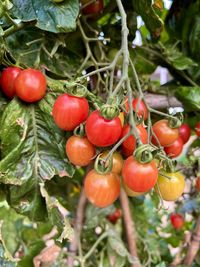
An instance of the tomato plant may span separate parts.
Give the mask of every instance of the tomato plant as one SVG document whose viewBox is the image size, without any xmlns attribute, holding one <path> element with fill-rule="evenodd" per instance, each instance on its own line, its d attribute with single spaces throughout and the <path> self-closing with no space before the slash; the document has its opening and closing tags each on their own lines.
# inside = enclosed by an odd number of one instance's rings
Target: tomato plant
<svg viewBox="0 0 200 267">
<path fill-rule="evenodd" d="M 75 165 L 80 166 L 87 166 L 92 160 L 95 155 L 95 147 L 90 143 L 86 137 L 75 136 L 71 136 L 67 141 L 66 146 L 66 153 L 70 161 L 71 162 Z"/>
<path fill-rule="evenodd" d="M 198 122 L 195 127 L 195 131 L 197 136 L 200 137 L 200 122 Z"/>
<path fill-rule="evenodd" d="M 30 103 L 35 102 L 40 100 L 45 96 L 46 92 L 46 79 L 44 75 L 38 70 L 32 69 L 25 69 L 20 72 L 17 76 L 14 82 L 14 89 L 16 93 L 17 96 L 22 100 Z"/>
<path fill-rule="evenodd" d="M 164 149 L 166 153 L 169 157 L 174 158 L 180 155 L 183 149 L 183 141 L 181 137 L 178 137 L 172 144 L 167 147 L 164 148 Z"/>
<path fill-rule="evenodd" d="M 181 229 L 184 225 L 184 219 L 182 215 L 177 213 L 178 214 L 171 214 L 170 216 L 170 220 L 173 227 L 177 230 Z"/>
<path fill-rule="evenodd" d="M 183 141 L 183 144 L 187 143 L 187 142 L 189 139 L 191 134 L 191 130 L 188 124 L 185 123 L 181 125 L 179 129 L 179 135 Z"/>
<path fill-rule="evenodd" d="M 119 175 L 121 174 L 123 163 L 123 159 L 120 153 L 116 151 L 112 154 L 112 165 L 113 163 L 112 170 L 110 170 L 114 173 L 118 174 Z M 101 154 L 101 158 L 106 158 L 107 154 L 108 156 L 109 151 L 105 151 Z"/>
<path fill-rule="evenodd" d="M 125 185 L 126 185 L 132 190 L 139 193 L 146 192 L 153 188 L 157 181 L 158 176 L 158 172 L 157 168 L 156 163 L 154 160 L 149 163 L 141 163 L 136 160 L 133 156 L 131 156 L 125 160 L 122 171 L 123 180 Z"/>
<path fill-rule="evenodd" d="M 121 135 L 122 127 L 120 119 L 117 117 L 113 119 L 109 120 L 108 120 L 101 116 L 100 112 L 96 110 L 89 115 L 89 116 L 86 122 L 86 133 L 88 138 L 91 143 L 95 145 L 100 147 L 104 147 L 112 145 L 116 142 L 117 142 Z"/>
<path fill-rule="evenodd" d="M 181 172 L 173 172 L 169 173 L 162 170 L 163 171 L 159 173 L 157 184 L 157 190 L 158 194 L 160 194 L 163 199 L 163 200 L 170 201 L 174 201 L 178 199 L 182 194 L 184 190 L 185 186 L 185 178 Z"/>
<path fill-rule="evenodd" d="M 73 96 L 66 94 L 61 94 L 56 100 L 54 104 L 52 113 L 54 120 L 58 127 L 64 130 L 69 131 L 74 130 L 76 127 L 87 119 L 89 111 L 89 105 L 87 99 Z"/>
<path fill-rule="evenodd" d="M 116 209 L 115 211 L 107 216 L 107 219 L 113 224 L 115 224 L 118 220 L 120 217 L 121 219 L 122 213 L 121 209 Z"/>
<path fill-rule="evenodd" d="M 153 127 L 153 131 L 159 142 L 161 146 L 168 146 L 172 144 L 178 137 L 179 133 L 177 128 L 174 128 L 174 129 L 170 127 L 167 120 L 165 119 L 161 120 L 160 120 L 154 123 Z M 156 138 L 153 136 L 152 140 L 153 144 L 157 145 L 158 144 Z"/>
<path fill-rule="evenodd" d="M 134 136 L 132 135 L 131 134 L 122 144 L 122 151 L 126 157 L 132 155 L 135 149 L 136 145 L 136 140 Z M 140 123 L 136 128 L 143 144 L 146 144 L 148 141 L 148 135 L 146 130 Z M 129 125 L 125 125 L 122 130 L 122 137 L 124 137 L 130 131 L 130 127 Z"/>
<path fill-rule="evenodd" d="M 82 5 L 86 5 L 83 9 L 83 13 L 86 14 L 98 14 L 102 12 L 104 7 L 103 2 L 103 0 L 94 0 L 93 3 L 89 4 L 87 3 L 91 1 L 87 0 L 81 0 Z"/>
<path fill-rule="evenodd" d="M 199 192 L 200 190 L 200 178 L 199 176 L 196 180 L 196 187 Z"/>
<path fill-rule="evenodd" d="M 148 110 L 144 102 L 138 98 L 134 98 L 136 99 L 133 99 L 132 104 L 133 109 L 139 117 L 143 117 L 143 118 L 145 121 L 148 117 Z M 126 98 L 125 106 L 127 113 L 129 110 L 129 106 L 128 101 Z"/>
<path fill-rule="evenodd" d="M 16 78 L 21 71 L 21 69 L 17 67 L 6 67 L 8 68 L 4 69 L 1 75 L 0 81 L 0 85 L 2 89 L 2 90 L 7 97 L 12 98 L 16 95 L 15 94 L 14 82 Z"/>
<path fill-rule="evenodd" d="M 117 174 L 111 172 L 106 174 L 101 174 L 97 173 L 93 168 L 87 175 L 85 179 L 84 186 L 85 193 L 89 201 L 94 205 L 101 208 L 106 207 L 110 205 L 119 197 L 120 189 L 120 182 L 119 178 Z"/>
</svg>

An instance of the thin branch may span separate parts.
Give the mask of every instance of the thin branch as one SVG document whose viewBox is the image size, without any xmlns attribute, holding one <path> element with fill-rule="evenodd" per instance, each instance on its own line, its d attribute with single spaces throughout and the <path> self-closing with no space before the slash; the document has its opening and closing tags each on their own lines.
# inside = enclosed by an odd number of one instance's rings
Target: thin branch
<svg viewBox="0 0 200 267">
<path fill-rule="evenodd" d="M 191 266 L 194 261 L 195 258 L 199 250 L 200 246 L 200 217 L 199 215 L 195 229 L 192 235 L 192 239 L 189 245 L 189 247 L 186 256 L 184 260 L 184 264 L 188 266 Z"/>
<path fill-rule="evenodd" d="M 135 259 L 135 263 L 132 264 L 131 267 L 137 267 L 141 266 L 138 259 L 136 243 L 136 232 L 133 220 L 132 221 L 131 213 L 129 205 L 128 197 L 123 188 L 121 188 L 120 196 L 120 200 L 123 214 L 123 218 L 125 227 L 126 235 L 127 240 L 130 253 Z"/>
</svg>

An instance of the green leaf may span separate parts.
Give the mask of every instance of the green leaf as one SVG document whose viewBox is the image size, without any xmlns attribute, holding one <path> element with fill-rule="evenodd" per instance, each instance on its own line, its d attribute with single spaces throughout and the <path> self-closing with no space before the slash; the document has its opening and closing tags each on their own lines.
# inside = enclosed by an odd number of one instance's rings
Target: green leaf
<svg viewBox="0 0 200 267">
<path fill-rule="evenodd" d="M 58 229 L 61 234 L 59 238 L 58 239 L 59 243 L 63 241 L 63 239 L 67 239 L 72 240 L 74 232 L 66 216 L 67 216 L 68 212 L 59 202 L 58 200 L 49 196 L 44 186 L 44 184 L 40 184 L 40 188 L 42 196 L 45 198 L 47 207 L 49 220 L 51 221 L 52 225 L 56 225 Z"/>
<path fill-rule="evenodd" d="M 6 259 L 5 252 L 2 245 L 0 243 L 0 266 L 3 267 L 16 267 L 17 265 L 17 263 L 10 261 Z"/>
<path fill-rule="evenodd" d="M 187 111 L 195 111 L 193 110 L 199 111 L 200 109 L 200 87 L 191 87 L 181 86 L 183 87 L 178 87 L 175 93 L 176 97 L 183 103 L 184 107 Z"/>
<path fill-rule="evenodd" d="M 18 185 L 21 186 L 9 186 L 9 204 L 14 207 L 17 211 L 31 216 L 31 218 L 36 218 L 41 219 L 45 217 L 45 211 L 41 212 L 45 206 L 39 190 L 39 183 L 51 179 L 56 175 L 63 177 L 66 176 L 71 178 L 74 173 L 74 169 L 65 156 L 65 135 L 54 123 L 50 114 L 54 100 L 53 95 L 47 95 L 45 99 L 34 105 L 27 105 L 16 99 L 12 100 L 5 110 L 1 122 L 0 136 L 2 148 L 2 159 L 0 162 L 0 182 L 7 184 Z"/>
<path fill-rule="evenodd" d="M 54 3 L 50 0 L 36 0 L 32 1 L 26 0 L 13 0 L 13 6 L 12 10 L 13 14 L 16 18 L 20 19 L 25 22 L 32 20 L 38 20 L 36 26 L 41 29 L 47 31 L 56 33 L 69 32 L 76 30 L 76 20 L 78 16 L 79 12 L 79 0 L 66 0 L 59 4 Z"/>
<path fill-rule="evenodd" d="M 162 19 L 158 16 L 152 6 L 152 1 L 148 0 L 134 0 L 133 2 L 134 10 L 141 16 L 144 21 L 147 28 L 152 34 L 155 37 L 159 37 L 161 32 L 163 28 L 163 23 Z M 148 9 L 148 13 L 147 11 Z"/>
<path fill-rule="evenodd" d="M 82 40 L 79 35 L 68 34 L 62 35 L 58 35 L 50 33 L 45 33 L 34 27 L 22 30 L 8 37 L 6 40 L 7 49 L 12 56 L 18 64 L 24 65 L 28 67 L 36 67 L 43 65 L 51 72 L 61 77 L 70 77 L 75 74 L 77 70 L 80 66 L 82 60 L 82 56 L 85 52 L 84 47 Z"/>
</svg>

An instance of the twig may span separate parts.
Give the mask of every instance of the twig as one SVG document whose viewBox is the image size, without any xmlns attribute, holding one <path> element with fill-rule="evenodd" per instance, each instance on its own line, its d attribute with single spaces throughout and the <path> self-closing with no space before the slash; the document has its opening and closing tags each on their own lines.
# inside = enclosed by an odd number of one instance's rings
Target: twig
<svg viewBox="0 0 200 267">
<path fill-rule="evenodd" d="M 78 246 L 82 229 L 83 226 L 84 214 L 85 209 L 87 200 L 85 194 L 83 187 L 82 190 L 80 194 L 79 200 L 77 208 L 75 221 L 74 230 L 74 237 L 71 243 L 70 242 L 69 251 L 70 253 L 67 260 L 67 267 L 72 267 L 75 265 L 73 264 L 78 248 Z M 89 165 L 86 171 L 86 176 L 89 171 L 90 171 L 91 167 L 90 165 Z"/>
<path fill-rule="evenodd" d="M 121 188 L 120 199 L 123 215 L 124 224 L 125 228 L 128 245 L 130 254 L 136 259 L 137 259 L 137 262 L 132 264 L 131 267 L 139 267 L 140 265 L 137 253 L 136 240 L 136 232 L 133 220 L 132 221 L 131 212 L 129 206 L 128 198 L 123 188 Z"/>
<path fill-rule="evenodd" d="M 199 215 L 197 222 L 194 232 L 193 231 L 191 242 L 190 242 L 188 250 L 186 256 L 184 260 L 184 264 L 188 266 L 191 266 L 199 250 L 200 244 L 200 217 Z"/>
</svg>

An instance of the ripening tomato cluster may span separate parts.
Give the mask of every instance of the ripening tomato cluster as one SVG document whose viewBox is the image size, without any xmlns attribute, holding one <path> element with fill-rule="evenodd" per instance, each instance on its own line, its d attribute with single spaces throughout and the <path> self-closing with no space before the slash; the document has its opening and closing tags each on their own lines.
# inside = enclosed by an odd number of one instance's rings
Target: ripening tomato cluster
<svg viewBox="0 0 200 267">
<path fill-rule="evenodd" d="M 170 173 L 163 171 L 159 173 L 156 160 L 153 159 L 145 163 L 140 161 L 133 155 L 137 145 L 136 139 L 132 134 L 122 142 L 121 149 L 122 155 L 116 150 L 112 155 L 112 167 L 110 171 L 103 171 L 96 168 L 91 169 L 86 176 L 84 183 L 84 187 L 86 195 L 89 201 L 96 206 L 102 208 L 110 205 L 119 197 L 121 184 L 129 196 L 138 196 L 146 193 L 156 186 L 158 189 L 155 188 L 165 201 L 173 201 L 179 198 L 183 192 L 185 183 L 184 177 L 180 172 Z M 59 96 L 56 100 L 53 107 L 52 113 L 55 123 L 62 129 L 68 131 L 73 131 L 77 127 L 84 123 L 85 127 L 85 135 L 80 135 L 74 134 L 66 141 L 66 153 L 71 163 L 77 166 L 86 166 L 92 162 L 96 157 L 102 160 L 106 160 L 110 150 L 104 150 L 107 148 L 114 145 L 130 131 L 130 124 L 123 125 L 124 119 L 122 111 L 119 116 L 112 119 L 108 119 L 104 118 L 99 110 L 94 110 L 90 111 L 89 103 L 85 97 L 77 97 L 66 93 Z M 167 120 L 160 120 L 153 125 L 154 133 L 161 145 L 169 146 L 178 139 L 179 134 L 179 130 L 170 128 Z M 148 110 L 143 101 L 137 98 L 132 101 L 132 106 L 137 116 L 142 116 L 145 121 L 148 117 Z M 143 144 L 148 143 L 148 133 L 142 122 L 137 126 L 137 130 Z M 129 107 L 126 103 L 126 112 L 129 112 Z M 122 182 L 119 180 L 122 175 Z M 123 160 L 122 154 L 126 158 Z M 99 155 L 99 149 L 101 152 Z"/>
<path fill-rule="evenodd" d="M 8 67 L 2 72 L 0 80 L 0 85 L 3 92 L 7 97 L 12 99 L 12 98 L 16 96 L 20 98 L 22 100 L 29 103 L 32 103 L 40 100 L 45 96 L 46 92 L 46 79 L 44 75 L 38 70 L 29 68 L 30 69 L 27 69 L 23 70 L 17 67 Z"/>
</svg>

